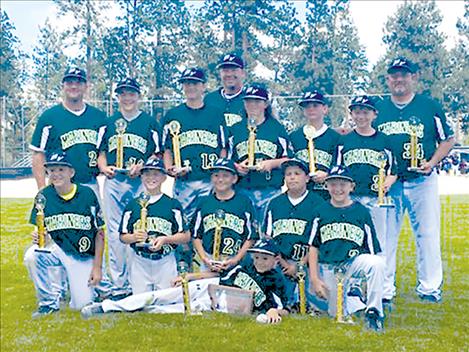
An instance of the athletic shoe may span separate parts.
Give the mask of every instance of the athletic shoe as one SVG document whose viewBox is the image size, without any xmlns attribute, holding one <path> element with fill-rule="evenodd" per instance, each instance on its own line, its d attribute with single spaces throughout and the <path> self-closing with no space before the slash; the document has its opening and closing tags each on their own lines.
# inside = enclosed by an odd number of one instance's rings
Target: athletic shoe
<svg viewBox="0 0 469 352">
<path fill-rule="evenodd" d="M 47 306 L 39 306 L 38 310 L 33 313 L 32 316 L 33 319 L 41 317 L 46 315 L 50 315 L 55 313 L 59 311 L 59 309 L 57 309 Z"/>
<path fill-rule="evenodd" d="M 367 329 L 372 330 L 378 332 L 382 332 L 384 331 L 383 320 L 379 315 L 379 311 L 375 308 L 371 308 L 366 311 L 365 316 L 365 320 Z"/>
<path fill-rule="evenodd" d="M 419 294 L 419 297 L 422 301 L 432 303 L 440 303 L 441 301 L 441 296 L 427 295 L 423 294 Z"/>
<path fill-rule="evenodd" d="M 86 306 L 81 309 L 81 314 L 82 318 L 87 319 L 93 316 L 101 314 L 104 314 L 104 311 L 101 303 L 92 303 Z"/>
<path fill-rule="evenodd" d="M 353 297 L 358 297 L 362 303 L 366 304 L 366 298 L 362 290 L 362 287 L 359 285 L 355 285 L 355 284 L 351 286 L 347 294 L 348 296 Z"/>
</svg>

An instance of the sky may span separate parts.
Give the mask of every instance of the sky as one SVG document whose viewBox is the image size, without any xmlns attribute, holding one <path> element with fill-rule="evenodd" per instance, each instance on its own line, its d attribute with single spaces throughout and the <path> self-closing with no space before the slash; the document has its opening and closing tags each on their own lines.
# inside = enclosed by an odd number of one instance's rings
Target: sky
<svg viewBox="0 0 469 352">
<path fill-rule="evenodd" d="M 385 52 L 385 48 L 381 41 L 383 33 L 383 29 L 387 18 L 394 13 L 398 6 L 402 1 L 372 1 L 352 0 L 350 7 L 351 13 L 358 30 L 360 38 L 360 42 L 365 46 L 370 65 L 374 65 Z M 39 31 L 39 27 L 43 25 L 48 16 L 52 23 L 58 23 L 55 7 L 52 1 L 40 0 L 33 1 L 13 0 L 1 0 L 1 4 L 2 10 L 6 11 L 16 28 L 15 34 L 20 39 L 23 49 L 30 54 L 36 42 Z M 447 37 L 445 44 L 448 48 L 452 48 L 455 44 L 457 37 L 456 23 L 458 18 L 463 16 L 464 12 L 464 0 L 457 0 L 451 1 L 445 0 L 443 1 L 437 1 L 437 5 L 440 9 L 443 15 L 443 21 L 440 28 Z M 304 11 L 305 7 L 303 1 L 294 1 L 299 12 Z"/>
</svg>

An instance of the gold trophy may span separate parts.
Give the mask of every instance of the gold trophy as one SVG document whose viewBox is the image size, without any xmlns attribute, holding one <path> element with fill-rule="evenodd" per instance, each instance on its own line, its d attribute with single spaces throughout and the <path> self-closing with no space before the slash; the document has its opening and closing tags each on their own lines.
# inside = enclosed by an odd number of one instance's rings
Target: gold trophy
<svg viewBox="0 0 469 352">
<path fill-rule="evenodd" d="M 312 125 L 305 125 L 303 128 L 303 132 L 308 142 L 308 149 L 309 171 L 309 176 L 314 176 L 314 175 L 316 171 L 315 163 L 314 148 L 313 138 L 315 134 L 316 130 Z"/>
<path fill-rule="evenodd" d="M 252 170 L 256 169 L 255 162 L 255 153 L 256 135 L 257 127 L 256 120 L 253 118 L 248 118 L 248 124 L 247 126 L 249 131 L 248 144 L 248 168 Z"/>
<path fill-rule="evenodd" d="M 225 218 L 225 213 L 222 209 L 218 209 L 215 213 L 215 227 L 213 243 L 212 264 L 217 264 L 215 263 L 221 264 L 220 251 L 221 247 L 222 231 L 222 226 L 224 222 Z"/>
<path fill-rule="evenodd" d="M 391 198 L 385 195 L 384 183 L 385 181 L 385 169 L 387 162 L 387 157 L 385 152 L 380 152 L 379 157 L 380 165 L 378 175 L 378 206 L 380 207 L 387 208 L 394 207 L 394 205 Z"/>
<path fill-rule="evenodd" d="M 140 230 L 146 232 L 147 230 L 147 217 L 148 211 L 147 209 L 148 203 L 150 199 L 150 195 L 146 192 L 142 192 L 138 198 L 138 202 L 141 207 L 140 216 Z M 137 243 L 136 246 L 141 247 L 150 247 L 152 243 L 147 243 L 145 240 Z"/>
<path fill-rule="evenodd" d="M 46 239 L 44 219 L 44 210 L 46 203 L 46 198 L 41 192 L 36 195 L 35 200 L 35 207 L 37 211 L 36 216 L 36 221 L 38 237 L 38 248 L 35 249 L 36 252 L 50 253 L 51 250 L 45 249 L 46 245 Z"/>
<path fill-rule="evenodd" d="M 346 271 L 344 267 L 340 266 L 337 266 L 334 270 L 334 272 L 337 284 L 337 291 L 336 314 L 336 322 L 341 323 L 346 323 L 343 312 L 344 310 L 344 287 L 345 275 Z"/>
<path fill-rule="evenodd" d="M 182 166 L 181 156 L 180 151 L 180 134 L 181 126 L 179 122 L 174 120 L 169 123 L 169 130 L 172 137 L 173 156 L 174 164 L 174 165 L 176 169 L 176 173 L 179 173 L 183 171 L 190 171 L 190 166 Z"/>
<path fill-rule="evenodd" d="M 409 118 L 410 134 L 410 167 L 408 167 L 408 171 L 419 171 L 419 146 L 417 132 L 418 134 L 418 128 L 420 124 L 420 120 L 417 116 L 413 116 Z"/>
<path fill-rule="evenodd" d="M 179 269 L 180 275 L 182 279 L 181 284 L 183 296 L 184 309 L 184 313 L 187 315 L 191 315 L 190 297 L 189 292 L 189 283 L 187 278 L 188 270 L 187 264 L 184 262 L 180 262 L 179 265 Z"/>
<path fill-rule="evenodd" d="M 298 262 L 297 265 L 297 274 L 299 293 L 299 300 L 300 308 L 299 312 L 302 316 L 306 314 L 306 298 L 305 279 L 306 275 L 304 263 Z"/>
<path fill-rule="evenodd" d="M 116 138 L 116 172 L 126 173 L 127 171 L 124 167 L 124 135 L 127 127 L 127 123 L 125 119 L 121 118 L 115 122 L 115 126 L 117 134 Z"/>
</svg>

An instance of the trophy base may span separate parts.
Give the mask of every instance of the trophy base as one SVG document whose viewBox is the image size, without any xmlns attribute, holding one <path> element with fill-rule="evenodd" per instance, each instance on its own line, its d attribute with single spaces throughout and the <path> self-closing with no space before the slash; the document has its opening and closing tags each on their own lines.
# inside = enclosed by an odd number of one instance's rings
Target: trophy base
<svg viewBox="0 0 469 352">
<path fill-rule="evenodd" d="M 140 243 L 136 243 L 136 247 L 141 248 L 150 248 L 152 245 L 149 243 L 144 242 L 142 243 L 138 242 Z"/>
<path fill-rule="evenodd" d="M 221 260 L 210 260 L 210 263 L 213 265 L 222 265 L 223 263 L 223 261 Z"/>
<path fill-rule="evenodd" d="M 311 171 L 308 175 L 309 177 L 313 177 L 317 175 L 316 171 L 312 172 Z"/>
<path fill-rule="evenodd" d="M 340 319 L 336 319 L 336 322 L 340 324 L 355 325 L 355 322 L 354 322 L 352 317 L 351 316 L 347 316 Z"/>
<path fill-rule="evenodd" d="M 41 253 L 45 253 L 50 254 L 51 252 L 51 250 L 44 248 L 37 248 L 36 247 L 35 252 Z"/>
<path fill-rule="evenodd" d="M 176 174 L 177 176 L 177 174 L 186 173 L 190 172 L 192 169 L 190 166 L 187 166 L 183 167 L 175 167 L 174 170 Z"/>
<path fill-rule="evenodd" d="M 247 166 L 247 169 L 251 171 L 258 171 L 258 167 L 257 165 L 253 165 L 251 166 Z"/>
<path fill-rule="evenodd" d="M 115 173 L 122 174 L 128 174 L 129 170 L 128 169 L 120 168 L 115 168 L 114 171 Z"/>
<path fill-rule="evenodd" d="M 378 207 L 383 208 L 393 208 L 396 206 L 392 203 L 378 203 Z"/>
<path fill-rule="evenodd" d="M 408 167 L 407 170 L 413 172 L 417 172 L 421 170 L 421 168 L 419 167 Z"/>
</svg>

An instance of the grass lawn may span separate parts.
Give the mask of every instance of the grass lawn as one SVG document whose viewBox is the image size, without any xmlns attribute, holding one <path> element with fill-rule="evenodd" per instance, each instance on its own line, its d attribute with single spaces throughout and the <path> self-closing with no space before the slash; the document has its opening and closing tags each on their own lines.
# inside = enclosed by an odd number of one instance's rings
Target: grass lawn
<svg viewBox="0 0 469 352">
<path fill-rule="evenodd" d="M 442 247 L 445 277 L 443 302 L 439 304 L 426 304 L 419 301 L 414 292 L 416 279 L 415 268 L 415 244 L 407 223 L 402 233 L 398 255 L 398 294 L 395 309 L 387 320 L 385 334 L 380 334 L 364 331 L 361 324 L 350 326 L 338 325 L 328 318 L 314 318 L 288 317 L 278 326 L 257 325 L 253 319 L 227 316 L 222 314 L 211 314 L 185 318 L 181 315 L 133 314 L 113 314 L 90 320 L 82 320 L 79 313 L 68 309 L 53 316 L 32 320 L 30 315 L 36 308 L 34 289 L 22 261 L 22 256 L 30 241 L 31 226 L 27 224 L 27 217 L 32 204 L 31 200 L 1 199 L 1 351 L 202 351 L 382 351 L 469 351 L 468 335 L 469 327 L 467 316 L 469 312 L 468 295 L 469 288 L 468 269 L 469 196 L 443 196 L 442 201 Z"/>
</svg>

